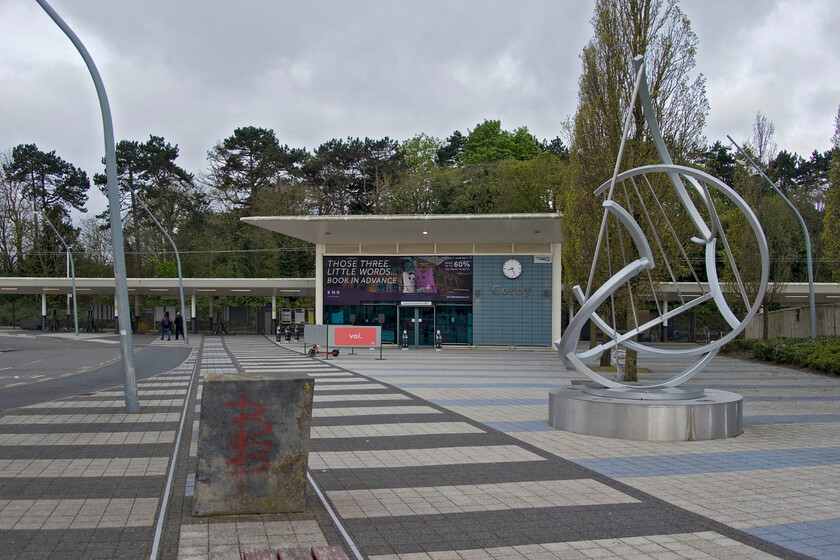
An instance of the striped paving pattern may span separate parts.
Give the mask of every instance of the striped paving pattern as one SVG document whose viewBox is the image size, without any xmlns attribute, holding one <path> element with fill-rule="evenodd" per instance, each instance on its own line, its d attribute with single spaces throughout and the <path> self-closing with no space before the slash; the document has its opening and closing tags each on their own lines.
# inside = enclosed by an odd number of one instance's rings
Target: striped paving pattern
<svg viewBox="0 0 840 560">
<path fill-rule="evenodd" d="M 206 374 L 234 374 L 243 372 L 304 371 L 308 374 L 322 374 L 326 371 L 318 362 L 278 348 L 261 337 L 221 337 L 209 336 L 204 338 L 199 369 L 200 376 L 188 455 L 183 484 L 183 506 L 181 511 L 177 555 L 178 560 L 206 560 L 210 558 L 239 558 L 241 552 L 288 547 L 292 548 L 330 545 L 317 520 L 310 514 L 293 514 L 291 521 L 288 516 L 272 515 L 222 516 L 211 518 L 192 517 L 192 498 L 194 494 L 200 407 L 203 390 L 202 380 Z"/>
<path fill-rule="evenodd" d="M 172 448 L 190 378 L 194 372 L 198 350 L 176 370 L 137 383 L 141 409 L 139 414 L 125 414 L 122 388 L 118 388 L 48 403 L 5 411 L 0 419 L 0 539 L 3 558 L 148 558 Z"/>
<path fill-rule="evenodd" d="M 745 534 L 754 535 L 779 546 L 775 553 L 785 557 L 840 558 L 840 515 L 835 505 L 840 502 L 840 416 L 840 380 L 785 368 L 718 357 L 692 384 L 734 391 L 744 395 L 744 434 L 734 439 L 699 442 L 650 442 L 591 437 L 551 429 L 546 422 L 547 388 L 562 385 L 580 377 L 578 373 L 561 371 L 555 354 L 548 352 L 510 352 L 445 349 L 442 353 L 421 353 L 423 365 L 412 377 L 413 368 L 396 367 L 388 361 L 357 361 L 349 367 L 378 381 L 390 383 L 488 427 L 498 429 L 524 443 L 575 463 L 641 492 Z M 707 540 L 695 540 L 699 555 L 715 557 L 749 557 L 742 552 L 727 554 L 712 551 Z M 675 371 L 675 364 L 653 359 L 643 365 L 659 371 Z M 614 557 L 614 551 L 592 550 L 586 554 Z M 676 550 L 651 547 L 669 558 Z M 476 551 L 466 548 L 455 552 L 469 558 Z M 623 540 L 607 541 L 624 550 Z M 628 557 L 639 557 L 638 550 L 627 552 Z M 535 558 L 548 552 L 534 550 Z M 590 546 L 588 541 L 574 546 Z"/>
<path fill-rule="evenodd" d="M 405 354 L 392 353 L 389 362 L 373 362 L 362 356 L 323 360 L 302 357 L 295 347 L 281 348 L 268 338 L 225 338 L 224 345 L 243 372 L 304 370 L 316 379 L 309 464 L 314 479 L 323 490 L 363 555 L 376 560 L 449 558 L 732 557 L 751 558 L 796 557 L 795 553 L 621 483 L 536 446 L 482 424 L 481 421 L 533 421 L 538 408 L 544 421 L 547 408 L 535 399 L 547 399 L 546 388 L 558 385 L 556 363 L 545 362 L 541 368 L 523 364 L 523 353 L 495 353 L 501 362 L 512 358 L 518 371 L 532 371 L 526 379 L 509 378 L 504 363 L 496 365 L 498 377 L 488 381 L 486 373 L 473 371 L 469 352 L 449 377 L 425 361 L 433 352 L 423 352 L 417 371 Z M 485 399 L 480 403 L 463 402 L 478 398 Z M 356 370 L 378 378 L 363 377 Z"/>
</svg>

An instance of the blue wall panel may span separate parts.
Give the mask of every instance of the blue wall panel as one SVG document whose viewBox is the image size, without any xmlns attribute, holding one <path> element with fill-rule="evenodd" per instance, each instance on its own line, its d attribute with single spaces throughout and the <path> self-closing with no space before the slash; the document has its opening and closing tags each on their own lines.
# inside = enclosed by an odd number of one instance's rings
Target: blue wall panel
<svg viewBox="0 0 840 560">
<path fill-rule="evenodd" d="M 533 255 L 474 256 L 473 295 L 473 310 L 474 314 L 473 339 L 475 345 L 516 345 L 551 346 L 551 285 L 552 263 L 535 263 Z M 509 279 L 502 273 L 502 265 L 509 259 L 517 259 L 522 265 L 522 273 L 517 279 Z"/>
</svg>

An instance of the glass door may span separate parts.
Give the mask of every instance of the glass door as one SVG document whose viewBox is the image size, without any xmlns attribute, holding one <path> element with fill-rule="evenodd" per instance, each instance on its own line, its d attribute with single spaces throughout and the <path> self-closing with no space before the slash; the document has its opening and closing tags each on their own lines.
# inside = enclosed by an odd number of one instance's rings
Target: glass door
<svg viewBox="0 0 840 560">
<path fill-rule="evenodd" d="M 435 307 L 422 307 L 416 309 L 416 316 L 417 318 L 416 325 L 417 346 L 432 346 L 434 342 L 435 316 Z"/>
<path fill-rule="evenodd" d="M 434 342 L 435 314 L 434 307 L 417 307 L 401 306 L 399 309 L 399 322 L 400 326 L 399 339 L 398 343 L 401 345 L 403 335 L 407 335 L 408 342 L 408 346 L 432 346 Z"/>
</svg>

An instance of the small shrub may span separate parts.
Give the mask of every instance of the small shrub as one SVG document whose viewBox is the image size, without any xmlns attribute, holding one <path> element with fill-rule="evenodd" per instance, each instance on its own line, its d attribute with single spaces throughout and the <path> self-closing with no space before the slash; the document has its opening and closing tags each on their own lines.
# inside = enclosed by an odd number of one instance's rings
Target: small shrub
<svg viewBox="0 0 840 560">
<path fill-rule="evenodd" d="M 820 337 L 816 339 L 775 338 L 765 342 L 761 340 L 735 340 L 724 346 L 721 353 L 728 354 L 744 355 L 748 358 L 769 362 L 813 369 L 825 373 L 840 375 L 840 337 Z"/>
</svg>

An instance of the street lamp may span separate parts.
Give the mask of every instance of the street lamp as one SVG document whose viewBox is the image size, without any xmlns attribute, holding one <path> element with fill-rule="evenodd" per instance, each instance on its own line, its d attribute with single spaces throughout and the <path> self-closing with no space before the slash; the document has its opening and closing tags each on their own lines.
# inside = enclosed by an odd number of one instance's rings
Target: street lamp
<svg viewBox="0 0 840 560">
<path fill-rule="evenodd" d="M 114 264 L 114 273 L 117 307 L 125 316 L 129 316 L 128 328 L 123 324 L 119 330 L 123 371 L 125 403 L 127 412 L 140 412 L 140 407 L 135 374 L 126 272 L 116 166 L 115 141 L 111 114 L 106 92 L 99 72 L 86 48 L 72 30 L 45 0 L 36 0 L 43 9 L 72 42 L 82 57 L 93 79 L 99 102 L 103 120 L 106 172 Z"/>
<path fill-rule="evenodd" d="M 44 213 L 45 221 L 49 226 L 65 247 L 70 263 L 73 304 L 74 308 L 74 324 L 75 336 L 79 335 L 76 291 L 75 272 L 74 263 L 71 251 L 64 238 L 60 235 L 55 227 L 54 227 L 46 213 Z"/>
<path fill-rule="evenodd" d="M 790 201 L 749 156 L 728 134 L 728 139 L 749 162 L 761 176 L 782 198 L 792 210 L 797 218 L 803 231 L 806 246 L 807 269 L 809 288 L 810 321 L 811 339 L 817 338 L 814 284 L 811 244 L 810 236 L 804 220 L 799 212 L 796 208 Z"/>
<path fill-rule="evenodd" d="M 173 249 L 175 254 L 179 283 L 180 300 L 182 317 L 182 322 L 184 319 L 185 308 L 184 305 L 183 282 L 182 277 L 181 264 L 178 250 L 173 240 L 152 213 L 133 188 L 131 188 L 132 192 L 134 195 L 134 200 L 138 201 L 169 242 Z M 188 345 L 187 331 L 190 329 L 184 328 L 184 344 Z"/>
</svg>

